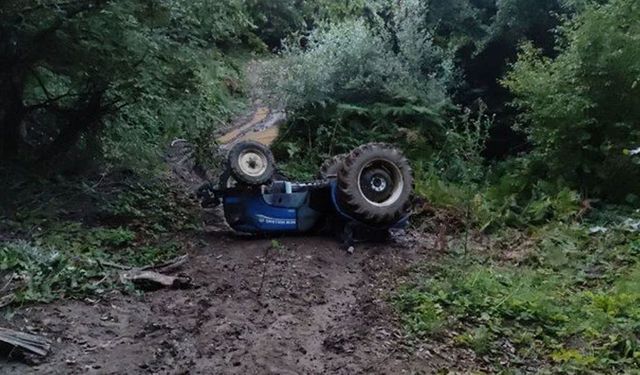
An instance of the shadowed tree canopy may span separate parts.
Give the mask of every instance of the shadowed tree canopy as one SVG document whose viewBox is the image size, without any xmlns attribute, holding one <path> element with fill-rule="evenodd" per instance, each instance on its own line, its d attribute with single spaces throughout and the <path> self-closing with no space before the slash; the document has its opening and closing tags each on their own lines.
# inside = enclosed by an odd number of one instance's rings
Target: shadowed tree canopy
<svg viewBox="0 0 640 375">
<path fill-rule="evenodd" d="M 194 1 L 135 1 L 131 0 L 43 1 L 8 0 L 0 5 L 0 133 L 0 156 L 2 160 L 17 159 L 30 162 L 49 161 L 72 152 L 101 154 L 105 147 L 114 149 L 114 153 L 127 153 L 125 138 L 135 138 L 145 145 L 171 132 L 188 127 L 191 131 L 207 127 L 223 116 L 226 109 L 219 108 L 226 91 L 220 84 L 223 67 L 218 63 L 217 46 L 236 43 L 247 33 L 250 23 L 240 2 Z M 107 133 L 112 136 L 106 143 L 100 138 Z"/>
</svg>

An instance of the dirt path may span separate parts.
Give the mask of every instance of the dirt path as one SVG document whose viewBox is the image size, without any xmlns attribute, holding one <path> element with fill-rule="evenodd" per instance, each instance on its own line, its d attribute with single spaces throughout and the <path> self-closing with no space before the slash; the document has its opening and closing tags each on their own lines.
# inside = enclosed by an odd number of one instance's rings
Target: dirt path
<svg viewBox="0 0 640 375">
<path fill-rule="evenodd" d="M 116 293 L 104 301 L 65 302 L 20 310 L 11 319 L 12 323 L 51 337 L 55 343 L 53 353 L 41 366 L 29 367 L 18 363 L 2 364 L 2 372 L 12 374 L 38 373 L 57 374 L 179 373 L 210 374 L 284 374 L 433 373 L 438 367 L 437 361 L 429 357 L 421 358 L 404 350 L 400 333 L 386 298 L 398 275 L 416 260 L 424 257 L 427 250 L 396 243 L 360 247 L 353 256 L 340 249 L 335 240 L 315 237 L 282 239 L 274 248 L 270 240 L 243 239 L 224 234 L 203 237 L 201 247 L 195 251 L 184 273 L 192 277 L 198 287 L 187 290 L 166 290 L 135 296 Z"/>
<path fill-rule="evenodd" d="M 269 146 L 274 142 L 279 133 L 279 125 L 283 123 L 286 119 L 285 111 L 280 108 L 273 108 L 271 102 L 260 89 L 261 86 L 260 81 L 263 68 L 263 64 L 259 61 L 255 60 L 248 63 L 245 74 L 249 88 L 250 108 L 246 115 L 240 117 L 220 133 L 217 139 L 219 144 L 225 147 L 229 147 L 241 141 L 248 140 L 257 141 Z"/>
<path fill-rule="evenodd" d="M 279 133 L 279 125 L 286 119 L 284 112 L 273 110 L 267 107 L 260 106 L 255 108 L 250 116 L 242 119 L 237 128 L 234 128 L 217 139 L 219 144 L 227 146 L 235 144 L 242 141 L 248 140 L 257 141 L 269 146 L 275 141 Z"/>
</svg>

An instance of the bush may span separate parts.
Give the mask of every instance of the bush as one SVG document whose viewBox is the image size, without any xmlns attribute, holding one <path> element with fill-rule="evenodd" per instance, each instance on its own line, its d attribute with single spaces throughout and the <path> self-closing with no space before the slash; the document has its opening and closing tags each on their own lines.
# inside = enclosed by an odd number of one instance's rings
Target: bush
<svg viewBox="0 0 640 375">
<path fill-rule="evenodd" d="M 304 46 L 298 43 L 286 45 L 281 60 L 275 69 L 277 93 L 282 94 L 287 108 L 294 112 L 310 105 L 335 103 L 366 104 L 402 99 L 429 105 L 436 114 L 448 100 L 446 91 L 452 80 L 453 70 L 451 61 L 441 49 L 433 44 L 419 17 L 411 13 L 396 16 L 397 27 L 390 33 L 380 26 L 371 26 L 363 20 L 357 20 L 322 26 L 314 31 L 306 38 Z M 397 53 L 393 48 L 397 43 Z"/>
<path fill-rule="evenodd" d="M 86 257 L 73 257 L 50 248 L 42 247 L 22 241 L 4 243 L 0 245 L 0 274 L 9 272 L 14 292 L 5 296 L 6 300 L 1 302 L 9 303 L 13 300 L 24 303 L 28 301 L 49 302 L 55 298 L 69 297 L 79 294 L 85 294 L 99 287 L 91 283 L 92 279 L 98 280 L 106 275 L 96 262 Z"/>
<path fill-rule="evenodd" d="M 271 1 L 255 0 L 247 0 L 249 11 L 255 26 L 255 32 L 267 46 L 274 50 L 278 50 L 283 47 L 282 43 L 293 35 L 305 34 L 323 22 L 336 22 L 348 19 L 354 19 L 372 13 L 371 9 L 378 9 L 387 0 L 353 0 L 344 2 L 332 0 L 275 0 Z"/>
<path fill-rule="evenodd" d="M 393 9 L 393 22 L 386 26 L 381 20 L 350 20 L 333 24 L 326 24 L 313 31 L 302 43 L 287 43 L 280 59 L 271 67 L 273 80 L 269 85 L 290 111 L 290 122 L 286 129 L 287 142 L 275 146 L 281 156 L 291 156 L 303 148 L 306 154 L 315 154 L 317 159 L 305 161 L 318 166 L 322 158 L 349 150 L 358 144 L 370 141 L 390 141 L 407 145 L 409 139 L 423 139 L 427 147 L 419 151 L 427 158 L 432 144 L 439 143 L 445 135 L 444 114 L 450 107 L 448 91 L 453 82 L 454 70 L 451 60 L 445 51 L 433 43 L 423 17 L 426 10 L 419 2 L 404 2 Z"/>
<path fill-rule="evenodd" d="M 640 297 L 639 268 L 637 260 L 639 234 L 620 224 L 607 223 L 607 231 L 589 234 L 587 226 L 553 223 L 539 228 L 528 235 L 520 234 L 520 241 L 509 231 L 502 246 L 498 241 L 479 252 L 461 259 L 459 255 L 448 257 L 435 264 L 429 264 L 414 284 L 406 287 L 396 296 L 395 303 L 407 329 L 417 338 L 426 338 L 452 345 L 468 347 L 475 351 L 490 368 L 489 373 L 507 369 L 548 373 L 632 373 L 640 363 L 640 342 L 637 336 Z M 444 330 L 455 333 L 452 338 L 442 334 Z M 505 246 L 504 253 L 492 248 Z M 518 265 L 508 263 L 507 254 Z"/>
<path fill-rule="evenodd" d="M 0 305 L 7 303 L 47 302 L 60 298 L 72 298 L 101 293 L 119 287 L 116 269 L 106 265 L 115 263 L 125 266 L 138 267 L 165 262 L 186 251 L 191 245 L 188 239 L 199 226 L 197 203 L 167 178 L 153 178 L 123 173 L 110 174 L 66 180 L 61 178 L 53 179 L 37 179 L 0 169 L 0 186 L 5 193 L 0 199 L 0 231 L 4 236 L 0 243 L 0 279 L 5 287 L 0 293 Z"/>
<path fill-rule="evenodd" d="M 637 57 L 640 53 L 640 41 L 637 37 L 640 33 L 640 6 L 634 0 L 615 0 L 606 5 L 589 7 L 582 14 L 562 28 L 559 56 L 553 59 L 543 57 L 529 44 L 524 45 L 518 59 L 503 83 L 517 96 L 513 104 L 522 111 L 522 123 L 536 149 L 533 156 L 549 166 L 549 177 L 563 179 L 574 188 L 583 190 L 587 194 L 615 200 L 639 204 L 640 186 L 636 183 L 640 178 L 640 170 L 623 152 L 640 142 L 638 120 L 640 116 L 640 61 Z"/>
</svg>

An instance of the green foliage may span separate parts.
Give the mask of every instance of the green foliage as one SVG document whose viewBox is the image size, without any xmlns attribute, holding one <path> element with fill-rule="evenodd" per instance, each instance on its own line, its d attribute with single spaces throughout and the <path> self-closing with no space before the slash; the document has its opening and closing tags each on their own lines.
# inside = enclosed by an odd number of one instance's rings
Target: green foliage
<svg viewBox="0 0 640 375">
<path fill-rule="evenodd" d="M 552 34 L 547 34 L 548 31 L 558 25 L 558 15 L 580 6 L 571 1 L 557 0 L 545 0 L 541 1 L 523 0 L 504 0 L 497 2 L 497 10 L 494 22 L 491 26 L 492 38 L 500 37 L 510 39 L 512 43 L 518 43 L 524 37 L 531 39 L 537 39 L 546 44 L 539 47 L 550 47 L 554 44 L 552 40 L 540 40 L 546 38 L 551 39 Z"/>
<path fill-rule="evenodd" d="M 54 158 L 83 159 L 99 159 L 104 155 L 109 162 L 130 164 L 142 168 L 156 163 L 160 152 L 168 139 L 175 137 L 186 138 L 202 147 L 206 147 L 202 133 L 210 134 L 214 128 L 227 119 L 238 105 L 238 97 L 241 91 L 239 66 L 227 57 L 222 47 L 238 44 L 249 37 L 251 24 L 242 1 L 220 2 L 213 0 L 145 2 L 128 1 L 62 2 L 11 1 L 0 6 L 0 29 L 11 31 L 0 35 L 0 45 L 7 47 L 0 59 L 4 68 L 0 76 L 0 132 L 4 135 L 0 151 L 2 159 L 18 159 L 38 164 L 47 164 Z"/>
<path fill-rule="evenodd" d="M 287 172 L 299 177 L 308 178 L 317 174 L 319 165 L 326 159 L 335 154 L 347 152 L 364 143 L 370 142 L 407 143 L 411 140 L 426 139 L 418 131 L 400 128 L 398 124 L 419 124 L 422 116 L 431 116 L 429 109 L 410 104 L 394 106 L 378 103 L 366 106 L 362 105 L 331 104 L 325 107 L 313 106 L 300 112 L 282 128 L 282 133 L 286 138 L 282 137 L 273 148 L 279 160 L 289 160 Z M 418 149 L 421 145 L 429 142 L 413 145 L 412 150 L 425 155 L 432 150 L 428 148 Z M 438 133 L 427 127 L 423 130 L 434 138 Z"/>
<path fill-rule="evenodd" d="M 631 203 L 637 203 L 639 191 L 636 181 L 640 178 L 640 170 L 622 151 L 636 145 L 640 140 L 638 121 L 640 104 L 639 86 L 640 66 L 637 57 L 640 52 L 640 43 L 637 36 L 640 32 L 640 8 L 636 1 L 616 0 L 602 6 L 592 6 L 563 28 L 560 55 L 554 59 L 542 57 L 530 44 L 524 46 L 518 60 L 503 83 L 516 95 L 515 105 L 523 111 L 522 118 L 531 140 L 536 145 L 535 156 L 549 166 L 549 177 L 562 178 L 574 187 L 585 190 L 588 194 Z"/>
<path fill-rule="evenodd" d="M 516 100 L 526 112 L 523 116 L 535 146 L 533 153 L 488 166 L 482 155 L 482 147 L 488 138 L 485 133 L 467 130 L 470 124 L 472 129 L 488 129 L 466 119 L 461 122 L 467 126 L 454 125 L 447 134 L 446 141 L 438 143 L 443 149 L 429 158 L 414 165 L 417 175 L 416 192 L 428 200 L 430 209 L 443 210 L 467 223 L 471 221 L 475 226 L 485 232 L 495 231 L 505 226 L 522 228 L 557 221 L 569 222 L 580 219 L 583 199 L 597 197 L 634 203 L 635 177 L 630 179 L 621 176 L 635 176 L 637 159 L 630 150 L 636 145 L 635 119 L 631 116 L 623 123 L 612 123 L 613 118 L 607 115 L 596 123 L 591 113 L 609 112 L 599 106 L 592 106 L 574 83 L 595 76 L 590 74 L 569 81 L 560 63 L 568 51 L 553 60 L 543 56 L 529 44 L 507 80 L 507 84 L 517 84 L 521 94 Z M 581 69 L 586 64 L 581 57 L 574 57 L 573 64 Z M 605 90 L 609 86 L 590 83 L 591 91 Z M 578 30 L 583 21 L 579 17 L 567 30 Z M 602 94 L 613 101 L 617 93 L 610 91 Z M 606 139 L 605 144 L 594 144 L 595 137 Z M 425 150 L 429 147 L 417 143 L 416 150 Z M 621 94 L 632 101 L 630 94 Z M 634 74 L 624 73 L 625 78 Z"/>
<path fill-rule="evenodd" d="M 464 224 L 467 235 L 473 225 L 480 225 L 485 219 L 485 214 L 488 209 L 485 197 L 488 186 L 487 179 L 491 170 L 487 165 L 482 154 L 489 136 L 489 132 L 493 124 L 493 118 L 485 113 L 486 107 L 480 101 L 479 112 L 474 114 L 467 108 L 458 116 L 454 118 L 437 150 L 429 157 L 423 152 L 429 147 L 425 139 L 420 140 L 413 137 L 408 146 L 408 155 L 414 159 L 415 191 L 419 197 L 426 199 L 428 211 L 442 211 L 434 213 L 436 218 L 443 216 L 448 217 L 447 222 L 438 224 L 453 225 Z M 492 210 L 487 216 L 493 214 Z"/>
<path fill-rule="evenodd" d="M 528 164 L 528 160 L 521 159 L 502 167 L 514 169 L 510 172 L 506 172 L 495 182 L 490 184 L 477 195 L 474 204 L 474 215 L 477 225 L 484 231 L 496 230 L 503 226 L 522 227 L 533 225 L 541 225 L 553 221 L 562 221 L 567 222 L 576 219 L 581 207 L 581 198 L 579 194 L 561 185 L 545 182 L 523 172 Z"/>
<path fill-rule="evenodd" d="M 153 19 L 157 22 L 160 18 L 164 17 L 164 22 L 169 22 L 171 33 L 181 38 L 204 45 L 215 43 L 230 44 L 242 42 L 242 38 L 248 38 L 250 30 L 253 26 L 244 0 L 227 0 L 223 2 L 207 0 L 171 0 L 163 2 L 164 9 L 160 6 L 161 12 Z M 150 11 L 154 11 L 155 9 L 146 8 Z"/>
<path fill-rule="evenodd" d="M 271 249 L 281 252 L 286 250 L 287 249 L 285 245 L 284 245 L 279 241 L 274 239 L 274 240 L 271 241 Z"/>
<path fill-rule="evenodd" d="M 441 177 L 449 181 L 458 182 L 469 185 L 477 185 L 482 183 L 485 179 L 487 171 L 485 160 L 482 154 L 485 149 L 493 123 L 493 117 L 487 114 L 485 104 L 480 101 L 478 113 L 474 113 L 466 107 L 457 118 L 453 118 L 448 130 L 443 144 L 431 162 Z M 416 147 L 412 151 L 416 154 L 428 147 L 426 144 L 416 144 L 412 142 L 411 148 Z"/>
<path fill-rule="evenodd" d="M 485 358 L 494 370 L 535 367 L 544 372 L 626 372 L 639 366 L 640 346 L 637 335 L 637 322 L 640 317 L 640 292 L 638 255 L 640 235 L 621 224 L 609 224 L 606 232 L 589 235 L 585 227 L 555 223 L 538 229 L 518 244 L 513 242 L 513 233 L 507 233 L 505 248 L 492 256 L 476 255 L 469 258 L 452 258 L 429 266 L 418 274 L 419 282 L 407 286 L 396 296 L 395 303 L 407 328 L 418 339 L 425 337 L 437 339 L 443 329 L 452 329 L 460 334 L 447 344 L 467 346 Z M 505 263 L 503 251 L 508 252 L 510 259 L 517 259 L 521 266 Z M 513 348 L 513 352 L 505 351 L 505 347 Z"/>
<path fill-rule="evenodd" d="M 275 150 L 280 158 L 288 160 L 287 170 L 297 176 L 308 177 L 315 174 L 315 167 L 329 156 L 344 152 L 360 143 L 371 141 L 390 141 L 403 147 L 417 165 L 419 193 L 431 200 L 453 202 L 464 194 L 466 202 L 476 200 L 477 222 L 493 225 L 503 216 L 517 216 L 537 201 L 548 200 L 563 190 L 563 182 L 552 183 L 554 189 L 545 187 L 540 197 L 531 192 L 538 178 L 537 171 L 523 169 L 509 173 L 518 181 L 518 191 L 501 196 L 491 193 L 490 202 L 475 193 L 487 187 L 486 177 L 490 175 L 484 159 L 484 150 L 491 135 L 489 130 L 497 121 L 488 112 L 496 107 L 495 97 L 486 98 L 492 103 L 490 108 L 471 95 L 463 94 L 466 104 L 475 111 L 455 109 L 451 104 L 469 85 L 460 73 L 469 71 L 469 64 L 505 65 L 506 58 L 515 52 L 516 44 L 524 37 L 531 37 L 548 52 L 553 50 L 552 29 L 559 24 L 557 14 L 567 15 L 581 6 L 572 2 L 511 0 L 498 2 L 459 1 L 446 2 L 428 1 L 379 2 L 368 4 L 369 17 L 335 18 L 314 28 L 306 38 L 285 43 L 281 59 L 274 67 L 267 83 L 290 111 L 290 120 Z M 496 45 L 503 49 L 497 57 L 500 61 L 482 60 Z M 485 82 L 486 77 L 467 77 L 472 80 Z M 499 209 L 500 214 L 489 213 L 493 209 Z M 453 188 L 460 183 L 463 189 Z M 446 197 L 450 188 L 452 196 Z M 491 177 L 501 183 L 499 177 Z M 523 208 L 511 210 L 511 206 Z"/>
<path fill-rule="evenodd" d="M 304 34 L 323 22 L 334 22 L 366 16 L 373 9 L 378 9 L 386 0 L 350 0 L 346 1 L 324 0 L 276 0 L 272 1 L 252 0 L 247 0 L 248 10 L 255 26 L 255 33 L 270 47 L 277 50 L 283 47 L 282 43 L 294 35 Z"/>
<path fill-rule="evenodd" d="M 91 282 L 97 281 L 104 276 L 104 272 L 99 268 L 95 260 L 79 256 L 73 257 L 50 248 L 33 245 L 26 242 L 20 241 L 16 242 L 7 242 L 0 245 L 0 274 L 11 273 L 10 281 L 18 286 L 11 298 L 16 302 L 36 301 L 41 302 L 49 302 L 54 299 L 90 293 L 101 287 Z"/>
<path fill-rule="evenodd" d="M 162 263 L 186 251 L 190 242 L 179 237 L 197 229 L 196 205 L 175 187 L 162 180 L 148 178 L 145 182 L 135 176 L 102 176 L 97 183 L 85 184 L 75 181 L 49 181 L 14 178 L 12 183 L 2 186 L 7 195 L 13 197 L 13 202 L 0 202 L 4 219 L 0 224 L 0 231 L 22 239 L 4 241 L 0 246 L 0 277 L 7 286 L 1 293 L 2 303 L 48 302 L 61 298 L 71 298 L 100 293 L 120 286 L 115 270 L 104 264 L 113 263 L 134 267 Z"/>
<path fill-rule="evenodd" d="M 299 6 L 300 2 L 293 0 L 276 0 L 272 1 L 250 0 L 248 2 L 251 15 L 259 37 L 271 48 L 277 48 L 281 46 L 281 41 L 293 33 L 305 29 L 306 27 L 305 15 L 303 9 Z"/>
<path fill-rule="evenodd" d="M 431 209 L 441 210 L 455 216 L 456 221 L 461 221 L 485 233 L 492 233 L 505 227 L 518 228 L 526 228 L 556 221 L 569 222 L 579 219 L 583 201 L 578 193 L 560 184 L 544 182 L 544 178 L 531 173 L 529 159 L 523 158 L 504 163 L 492 170 L 482 166 L 476 168 L 461 161 L 458 165 L 468 174 L 462 176 L 466 179 L 446 179 L 447 169 L 435 169 L 433 165 L 423 162 L 415 164 L 416 176 L 416 193 L 427 201 Z M 473 175 L 480 176 L 479 180 L 467 179 Z"/>
<path fill-rule="evenodd" d="M 452 75 L 452 66 L 443 51 L 431 43 L 427 31 L 422 28 L 419 18 L 406 15 L 397 17 L 397 25 L 391 33 L 380 27 L 367 25 L 364 21 L 348 21 L 315 29 L 308 38 L 305 46 L 288 45 L 282 55 L 283 59 L 275 69 L 277 93 L 281 94 L 288 108 L 295 112 L 310 105 L 325 105 L 329 103 L 354 104 L 383 102 L 396 98 L 411 102 L 425 103 L 436 114 L 447 100 L 445 92 Z M 393 40 L 397 41 L 399 52 L 393 52 Z"/>
<path fill-rule="evenodd" d="M 303 149 L 305 155 L 315 155 L 312 159 L 305 158 L 305 165 L 318 166 L 325 157 L 352 149 L 356 145 L 369 141 L 389 141 L 403 144 L 410 137 L 425 139 L 424 144 L 434 143 L 444 137 L 443 114 L 450 107 L 447 91 L 454 75 L 452 62 L 446 52 L 434 44 L 421 16 L 427 10 L 418 2 L 404 2 L 394 8 L 393 26 L 386 27 L 381 21 L 350 20 L 318 27 L 305 40 L 304 45 L 287 44 L 280 58 L 273 67 L 269 85 L 290 111 L 290 121 L 285 132 L 286 137 L 275 147 L 279 156 L 294 157 Z M 421 150 L 426 157 L 429 150 Z"/>
<path fill-rule="evenodd" d="M 312 15 L 315 23 L 326 21 L 339 21 L 366 16 L 368 12 L 374 12 L 380 9 L 385 4 L 385 0 L 349 0 L 345 1 L 323 0 L 317 0 L 313 1 L 307 1 L 305 5 L 307 9 L 307 13 Z"/>
</svg>

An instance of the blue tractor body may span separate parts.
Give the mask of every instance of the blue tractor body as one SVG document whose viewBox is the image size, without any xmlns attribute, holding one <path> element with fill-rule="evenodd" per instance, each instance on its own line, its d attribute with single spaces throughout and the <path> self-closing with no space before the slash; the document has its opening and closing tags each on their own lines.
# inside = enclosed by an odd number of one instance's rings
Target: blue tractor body
<svg viewBox="0 0 640 375">
<path fill-rule="evenodd" d="M 404 228 L 408 222 L 408 216 L 394 223 L 382 226 L 373 226 L 360 222 L 346 214 L 340 207 L 336 198 L 337 184 L 335 179 L 325 184 L 299 184 L 288 182 L 275 182 L 269 187 L 264 187 L 247 189 L 237 188 L 227 190 L 222 193 L 222 199 L 226 221 L 236 231 L 246 233 L 304 233 L 318 227 L 322 220 L 341 226 L 348 224 L 355 225 L 373 230 L 385 230 L 397 228 Z"/>
<path fill-rule="evenodd" d="M 413 177 L 409 163 L 397 148 L 389 145 L 376 143 L 363 145 L 348 154 L 335 156 L 322 166 L 319 176 L 319 181 L 307 183 L 296 183 L 277 176 L 273 155 L 267 147 L 256 142 L 245 141 L 237 144 L 229 151 L 227 167 L 220 177 L 217 190 L 211 183 L 203 185 L 198 194 L 204 206 L 223 205 L 225 218 L 230 227 L 239 232 L 256 234 L 303 233 L 316 229 L 329 228 L 340 233 L 346 243 L 362 240 L 386 238 L 390 229 L 407 226 Z"/>
</svg>

